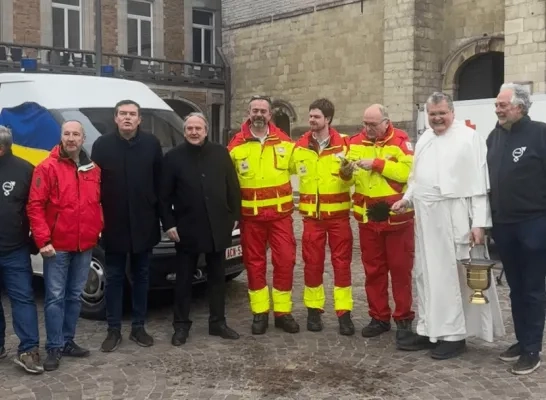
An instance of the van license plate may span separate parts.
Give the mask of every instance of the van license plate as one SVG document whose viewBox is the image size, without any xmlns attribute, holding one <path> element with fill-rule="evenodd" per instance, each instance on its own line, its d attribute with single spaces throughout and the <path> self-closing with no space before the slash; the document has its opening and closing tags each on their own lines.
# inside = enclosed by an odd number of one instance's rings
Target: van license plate
<svg viewBox="0 0 546 400">
<path fill-rule="evenodd" d="M 241 245 L 236 245 L 238 246 L 233 246 L 226 249 L 225 257 L 227 260 L 239 257 L 243 256 L 242 255 L 242 249 Z"/>
</svg>

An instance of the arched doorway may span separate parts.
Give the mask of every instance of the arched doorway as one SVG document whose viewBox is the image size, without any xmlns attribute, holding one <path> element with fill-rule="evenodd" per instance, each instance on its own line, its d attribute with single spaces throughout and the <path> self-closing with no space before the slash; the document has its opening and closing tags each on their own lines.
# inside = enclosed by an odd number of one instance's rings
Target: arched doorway
<svg viewBox="0 0 546 400">
<path fill-rule="evenodd" d="M 286 113 L 280 110 L 273 114 L 273 123 L 278 127 L 284 132 L 289 135 L 290 135 L 291 128 L 290 119 Z"/>
<path fill-rule="evenodd" d="M 449 55 L 442 69 L 442 90 L 450 95 L 456 100 L 464 100 L 496 97 L 499 85 L 504 79 L 504 38 L 502 34 L 493 36 L 485 36 L 472 39 L 463 44 Z"/>
<path fill-rule="evenodd" d="M 186 102 L 176 99 L 164 99 L 164 100 L 181 118 L 185 118 L 190 113 L 198 111 L 197 109 Z"/>
<path fill-rule="evenodd" d="M 460 66 L 457 75 L 457 100 L 470 100 L 496 97 L 504 80 L 504 53 L 500 52 L 488 52 L 490 53 L 480 54 L 469 59 L 464 64 Z"/>
<path fill-rule="evenodd" d="M 272 119 L 274 124 L 284 131 L 287 135 L 291 136 L 291 129 L 292 125 L 296 120 L 296 114 L 294 109 L 291 104 L 285 101 L 276 99 L 272 103 L 273 110 L 272 111 Z"/>
</svg>

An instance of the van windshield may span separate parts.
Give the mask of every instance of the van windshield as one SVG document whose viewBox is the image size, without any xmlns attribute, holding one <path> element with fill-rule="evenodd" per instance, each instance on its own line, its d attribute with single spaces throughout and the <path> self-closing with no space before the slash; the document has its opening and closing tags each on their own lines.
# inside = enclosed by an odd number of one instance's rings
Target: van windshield
<svg viewBox="0 0 546 400">
<path fill-rule="evenodd" d="M 100 136 L 107 133 L 115 132 L 116 126 L 114 119 L 114 108 L 81 108 L 77 109 L 63 109 L 49 110 L 61 123 L 68 120 L 77 120 L 81 122 L 84 128 L 86 135 L 86 140 L 84 144 L 85 150 L 90 154 L 93 143 Z M 174 111 L 142 108 L 141 111 L 142 118 L 141 129 L 146 132 L 152 133 L 159 139 L 164 153 L 183 142 L 183 121 Z"/>
</svg>

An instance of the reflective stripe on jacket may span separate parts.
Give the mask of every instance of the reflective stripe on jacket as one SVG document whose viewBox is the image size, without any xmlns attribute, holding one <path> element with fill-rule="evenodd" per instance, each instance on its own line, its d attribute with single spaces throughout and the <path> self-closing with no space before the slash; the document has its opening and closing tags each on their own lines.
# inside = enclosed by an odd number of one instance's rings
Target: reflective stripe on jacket
<svg viewBox="0 0 546 400">
<path fill-rule="evenodd" d="M 368 138 L 364 130 L 350 139 L 350 150 L 347 158 L 352 161 L 365 160 L 373 160 L 372 170 L 365 170 L 357 167 L 354 172 L 352 180 L 355 184 L 355 192 L 353 196 L 353 213 L 356 220 L 362 223 L 366 223 L 371 221 L 390 225 L 394 225 L 412 220 L 414 213 L 412 209 L 402 214 L 396 214 L 389 210 L 393 203 L 401 199 L 407 188 L 407 183 L 413 163 L 413 148 L 408 136 L 404 131 L 395 128 L 389 124 L 386 136 L 380 140 L 372 140 Z"/>
<path fill-rule="evenodd" d="M 103 218 L 100 200 L 100 168 L 90 161 L 83 150 L 80 154 L 80 167 L 72 160 L 61 154 L 60 146 L 55 146 L 49 156 L 35 168 L 32 181 L 27 208 L 31 231 L 37 246 L 41 248 L 48 244 L 52 244 L 57 251 L 64 251 L 71 252 L 88 250 L 96 246 L 103 227 Z"/>
<path fill-rule="evenodd" d="M 294 148 L 294 144 L 288 136 L 273 124 L 269 122 L 269 132 L 263 146 L 260 140 L 254 137 L 250 130 L 250 120 L 242 125 L 241 131 L 234 136 L 228 146 L 231 158 L 235 166 L 241 189 L 242 205 L 241 213 L 243 217 L 257 217 L 265 219 L 275 219 L 290 214 L 293 210 L 293 198 L 289 167 L 290 161 Z"/>
<path fill-rule="evenodd" d="M 299 204 L 299 210 L 302 216 L 314 218 L 325 219 L 348 216 L 351 205 L 350 191 L 351 183 L 344 180 L 339 176 L 341 161 L 340 157 L 347 157 L 349 146 L 348 138 L 344 138 L 334 129 L 330 127 L 330 141 L 326 148 L 320 151 L 318 143 L 313 137 L 311 132 L 307 132 L 298 140 L 292 157 L 291 172 L 298 175 L 300 183 L 299 188 L 300 195 Z"/>
</svg>

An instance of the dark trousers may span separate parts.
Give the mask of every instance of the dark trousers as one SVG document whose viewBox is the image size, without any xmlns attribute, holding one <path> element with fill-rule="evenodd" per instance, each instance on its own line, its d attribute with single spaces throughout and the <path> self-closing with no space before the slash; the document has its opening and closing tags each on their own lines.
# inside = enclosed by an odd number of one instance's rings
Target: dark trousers
<svg viewBox="0 0 546 400">
<path fill-rule="evenodd" d="M 502 262 L 510 291 L 512 314 L 516 337 L 524 352 L 540 352 L 542 348 L 543 334 L 545 324 L 546 278 L 546 216 L 518 223 L 493 225 L 492 234 Z"/>
<path fill-rule="evenodd" d="M 176 291 L 173 326 L 175 330 L 180 329 L 190 329 L 192 322 L 189 318 L 192 295 L 192 288 L 193 276 L 196 269 L 199 257 L 199 253 L 190 253 L 181 251 L 177 251 Z M 225 322 L 225 270 L 224 257 L 225 251 L 220 252 L 206 253 L 205 256 L 207 268 L 207 278 L 209 306 L 209 325 L 221 324 Z"/>
<path fill-rule="evenodd" d="M 0 279 L 6 292 L 11 304 L 12 318 L 12 322 L 15 333 L 20 341 L 18 348 L 18 354 L 24 353 L 39 347 L 39 333 L 37 309 L 35 302 L 32 284 L 33 274 L 31 263 L 29 248 L 25 246 L 18 249 L 7 252 L 0 252 Z M 4 346 L 6 323 L 2 307 L 2 312 L 0 322 L 0 345 Z"/>
<path fill-rule="evenodd" d="M 148 251 L 134 254 L 118 253 L 105 253 L 106 269 L 106 288 L 105 293 L 107 312 L 107 317 L 108 327 L 112 329 L 120 329 L 123 309 L 123 291 L 126 275 L 127 256 L 129 256 L 130 264 L 130 276 L 132 284 L 132 327 L 136 328 L 144 326 L 146 320 L 149 282 L 149 275 L 151 252 Z"/>
</svg>

